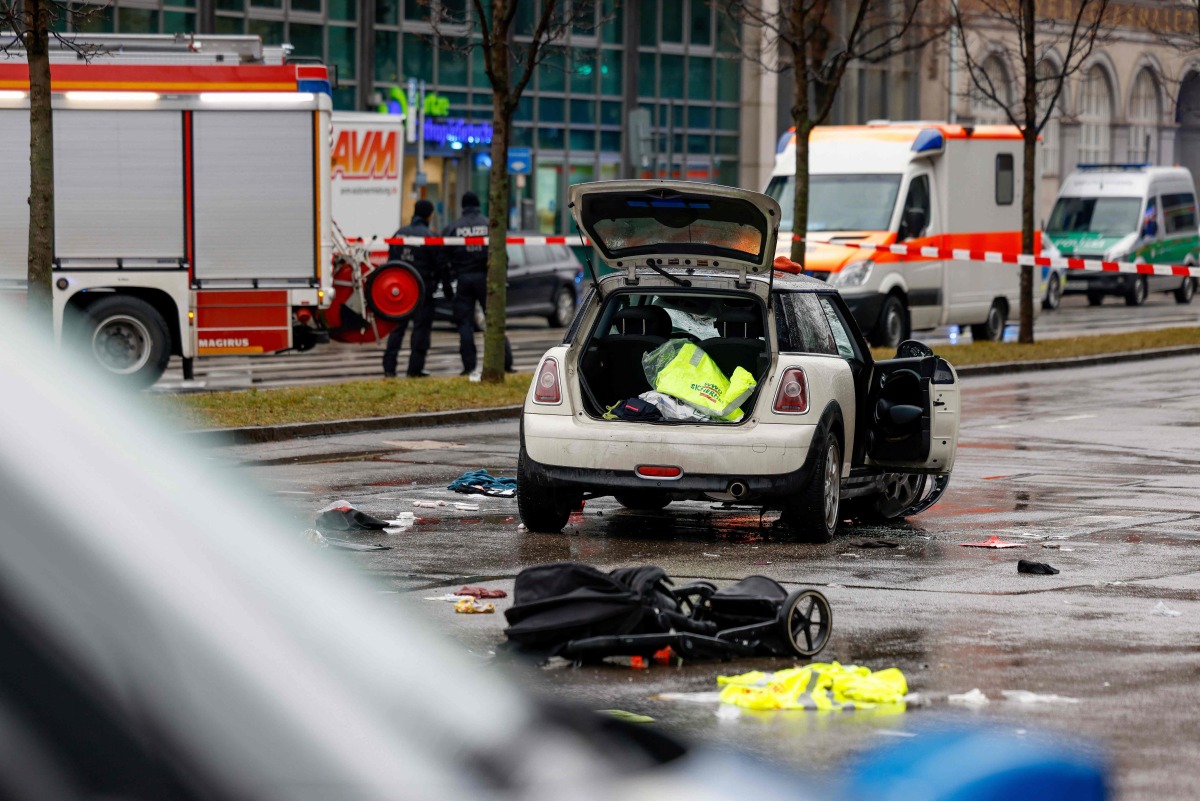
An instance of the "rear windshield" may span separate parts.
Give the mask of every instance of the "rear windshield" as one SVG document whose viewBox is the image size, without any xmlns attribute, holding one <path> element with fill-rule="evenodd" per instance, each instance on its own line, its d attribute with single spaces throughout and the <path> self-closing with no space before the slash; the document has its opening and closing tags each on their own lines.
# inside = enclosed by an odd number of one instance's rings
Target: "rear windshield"
<svg viewBox="0 0 1200 801">
<path fill-rule="evenodd" d="M 1138 230 L 1141 198 L 1130 197 L 1084 198 L 1078 197 L 1060 197 L 1055 204 L 1047 229 L 1051 233 L 1094 233 L 1124 235 Z"/>
<path fill-rule="evenodd" d="M 585 196 L 581 216 L 590 227 L 589 233 L 608 258 L 624 258 L 663 251 L 727 257 L 761 264 L 768 232 L 763 213 L 753 204 L 743 199 L 702 196 L 682 196 L 654 197 L 645 192 L 632 193 L 607 193 Z"/>
</svg>

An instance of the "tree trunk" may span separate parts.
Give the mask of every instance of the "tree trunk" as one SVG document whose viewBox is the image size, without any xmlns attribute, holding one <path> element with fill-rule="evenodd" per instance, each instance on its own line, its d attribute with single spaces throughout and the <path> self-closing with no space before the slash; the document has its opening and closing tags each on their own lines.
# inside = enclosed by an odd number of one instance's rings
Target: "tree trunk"
<svg viewBox="0 0 1200 801">
<path fill-rule="evenodd" d="M 1024 94 L 1023 98 L 1024 122 L 1023 128 L 1022 223 L 1021 249 L 1024 254 L 1033 254 L 1035 224 L 1034 213 L 1036 194 L 1036 175 L 1035 168 L 1037 133 L 1037 92 L 1035 36 L 1036 25 L 1035 0 L 1021 0 L 1021 14 L 1023 45 Z M 1020 269 L 1020 292 L 1019 343 L 1034 343 L 1034 286 L 1032 265 L 1023 265 Z"/>
<path fill-rule="evenodd" d="M 24 37 L 28 61 L 30 92 L 30 178 L 27 277 L 28 282 L 27 313 L 32 326 L 48 326 L 52 323 L 52 275 L 54 240 L 54 189 L 53 136 L 51 102 L 51 78 L 49 58 L 49 11 L 44 0 L 25 0 L 24 7 L 26 32 Z"/>
<path fill-rule="evenodd" d="M 509 44 L 506 32 L 500 32 L 493 39 L 493 69 L 496 79 L 493 89 L 493 136 L 490 149 L 492 161 L 489 175 L 488 206 L 489 232 L 487 284 L 487 308 L 482 367 L 482 381 L 486 383 L 502 383 L 505 378 L 504 364 L 506 328 L 507 278 L 508 261 L 505 240 L 507 229 L 509 194 L 509 177 L 507 171 L 507 158 L 512 114 L 509 63 Z M 504 14 L 503 3 L 497 3 L 492 12 L 498 17 Z"/>
<path fill-rule="evenodd" d="M 791 18 L 790 23 L 798 39 L 791 46 L 794 77 L 794 90 L 791 114 L 795 129 L 796 153 L 794 188 L 793 236 L 790 259 L 803 267 L 805 260 L 809 190 L 809 139 L 812 128 L 809 111 L 808 58 L 807 43 L 801 36 L 806 22 L 802 3 L 795 2 L 789 11 Z"/>
</svg>

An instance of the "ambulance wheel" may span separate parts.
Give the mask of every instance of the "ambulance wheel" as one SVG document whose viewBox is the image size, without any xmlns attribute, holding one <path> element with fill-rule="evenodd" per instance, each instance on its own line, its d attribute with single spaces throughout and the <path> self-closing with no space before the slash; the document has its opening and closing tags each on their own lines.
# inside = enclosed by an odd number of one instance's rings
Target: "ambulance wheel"
<svg viewBox="0 0 1200 801">
<path fill-rule="evenodd" d="M 781 521 L 796 541 L 808 543 L 827 543 L 831 541 L 839 523 L 840 484 L 842 463 L 840 442 L 832 432 L 827 432 L 824 436 L 813 474 L 807 487 L 796 496 L 785 501 L 781 517 Z"/>
<path fill-rule="evenodd" d="M 785 601 L 780 611 L 779 622 L 784 640 L 796 655 L 802 657 L 812 657 L 821 651 L 828 643 L 832 629 L 832 612 L 830 604 L 824 595 L 816 590 L 810 589 L 792 592 Z"/>
<path fill-rule="evenodd" d="M 871 335 L 871 344 L 877 347 L 895 348 L 909 336 L 908 316 L 903 302 L 897 295 L 889 295 L 885 299 L 881 308 L 877 324 Z"/>
<path fill-rule="evenodd" d="M 1105 295 L 1105 293 L 1098 291 L 1088 291 L 1086 294 L 1087 302 L 1089 306 L 1096 307 L 1102 305 Z"/>
<path fill-rule="evenodd" d="M 571 505 L 551 486 L 540 481 L 531 468 L 530 461 L 523 446 L 519 452 L 517 471 L 517 486 L 516 497 L 519 517 L 529 531 L 541 533 L 559 533 L 567 523 L 571 512 Z"/>
<path fill-rule="evenodd" d="M 1174 297 L 1177 303 L 1182 304 L 1190 304 L 1196 293 L 1196 278 L 1185 278 L 1181 286 L 1174 291 Z"/>
<path fill-rule="evenodd" d="M 166 322 L 160 313 L 149 303 L 139 298 L 113 293 L 102 297 L 87 306 L 82 324 L 83 344 L 86 352 L 105 372 L 114 376 L 127 386 L 142 388 L 154 384 L 165 371 L 171 352 L 171 335 Z"/>
<path fill-rule="evenodd" d="M 1148 286 L 1146 276 L 1137 274 L 1124 295 L 1125 305 L 1134 307 L 1143 305 L 1148 297 Z"/>
<path fill-rule="evenodd" d="M 994 301 L 989 309 L 987 317 L 984 323 L 971 326 L 972 337 L 976 342 L 989 341 L 1001 341 L 1005 325 L 1006 317 L 1004 308 L 1000 301 Z"/>
<path fill-rule="evenodd" d="M 640 492 L 636 493 L 625 493 L 614 495 L 615 500 L 622 506 L 630 510 L 643 511 L 658 511 L 663 509 L 671 502 L 671 498 L 665 494 Z"/>
</svg>

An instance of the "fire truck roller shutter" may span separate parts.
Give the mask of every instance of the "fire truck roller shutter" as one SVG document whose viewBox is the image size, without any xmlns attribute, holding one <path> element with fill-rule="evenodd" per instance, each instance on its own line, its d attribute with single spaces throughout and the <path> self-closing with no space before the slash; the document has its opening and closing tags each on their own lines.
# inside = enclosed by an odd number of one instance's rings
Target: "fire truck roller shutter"
<svg viewBox="0 0 1200 801">
<path fill-rule="evenodd" d="M 138 258 L 176 260 L 184 258 L 184 211 L 182 121 L 178 110 L 67 110 L 54 111 L 56 256 L 60 258 Z"/>
<path fill-rule="evenodd" d="M 193 134 L 195 211 L 195 277 L 200 280 L 308 280 L 316 278 L 314 182 L 314 129 L 312 111 L 199 111 L 194 114 Z"/>
<path fill-rule="evenodd" d="M 0 191 L 0 279 L 24 279 L 27 274 L 27 255 L 29 212 L 27 191 Z M 0 174 L 7 176 L 29 176 L 29 120 L 28 111 L 24 109 L 0 109 Z"/>
</svg>

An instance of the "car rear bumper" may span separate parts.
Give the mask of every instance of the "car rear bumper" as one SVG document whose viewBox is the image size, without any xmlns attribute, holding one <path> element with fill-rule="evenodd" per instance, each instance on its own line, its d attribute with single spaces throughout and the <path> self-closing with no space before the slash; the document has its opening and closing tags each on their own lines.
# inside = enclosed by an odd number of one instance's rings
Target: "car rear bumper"
<svg viewBox="0 0 1200 801">
<path fill-rule="evenodd" d="M 726 493 L 734 480 L 746 484 L 749 497 L 781 496 L 804 489 L 811 474 L 811 445 L 819 426 L 814 424 L 775 424 L 749 423 L 735 427 L 716 424 L 672 425 L 581 420 L 578 416 L 526 414 L 523 420 L 523 441 L 531 468 L 550 484 L 603 493 L 636 490 L 652 490 L 685 493 Z M 670 479 L 644 478 L 634 472 L 641 465 L 680 467 L 682 476 Z"/>
</svg>

